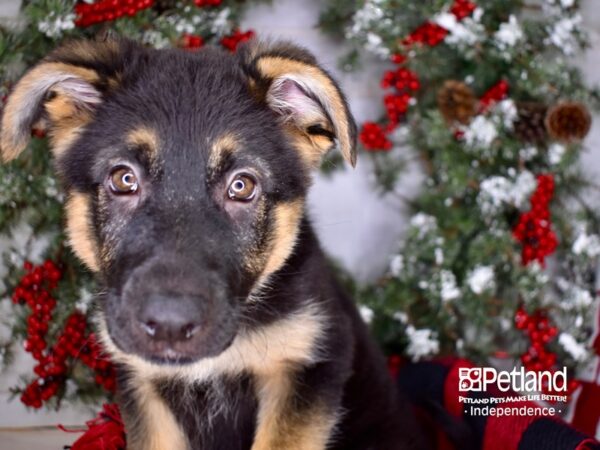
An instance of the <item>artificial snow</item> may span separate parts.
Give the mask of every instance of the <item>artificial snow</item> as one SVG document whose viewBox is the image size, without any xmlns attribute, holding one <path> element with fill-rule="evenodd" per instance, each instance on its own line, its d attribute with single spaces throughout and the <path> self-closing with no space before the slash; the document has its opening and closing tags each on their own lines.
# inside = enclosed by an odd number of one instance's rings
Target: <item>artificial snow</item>
<svg viewBox="0 0 600 450">
<path fill-rule="evenodd" d="M 455 277 L 454 273 L 448 270 L 442 270 L 440 273 L 440 297 L 444 303 L 455 299 L 460 296 L 460 291 L 457 286 Z"/>
<path fill-rule="evenodd" d="M 428 329 L 416 329 L 410 324 L 406 329 L 406 334 L 408 338 L 409 342 L 407 349 L 407 354 L 411 357 L 412 361 L 417 361 L 425 357 L 438 353 L 439 349 L 439 342 L 432 330 Z"/>
<path fill-rule="evenodd" d="M 583 230 L 577 237 L 573 244 L 572 248 L 573 252 L 577 255 L 583 255 L 592 258 L 598 257 L 600 254 L 600 236 L 593 234 L 588 234 Z"/>
<path fill-rule="evenodd" d="M 55 12 L 51 12 L 47 18 L 38 22 L 38 30 L 43 33 L 48 37 L 52 39 L 60 38 L 63 34 L 64 31 L 75 29 L 75 14 L 69 13 L 62 16 L 57 15 Z"/>
<path fill-rule="evenodd" d="M 367 324 L 369 324 L 373 321 L 374 313 L 372 309 L 364 305 L 360 305 L 359 307 L 359 311 L 362 318 Z"/>
<path fill-rule="evenodd" d="M 519 208 L 523 208 L 526 204 L 537 185 L 536 179 L 531 172 L 524 170 L 512 179 L 501 176 L 493 176 L 483 180 L 480 184 L 480 192 L 477 198 L 478 205 L 484 214 L 488 215 L 498 213 L 504 206 L 509 205 Z"/>
<path fill-rule="evenodd" d="M 476 117 L 464 131 L 464 139 L 469 146 L 476 147 L 487 147 L 497 138 L 498 134 L 496 126 L 492 120 L 481 115 Z"/>
<path fill-rule="evenodd" d="M 514 47 L 524 36 L 523 32 L 515 16 L 511 14 L 508 22 L 502 23 L 497 31 L 494 36 L 499 48 L 504 50 L 510 47 Z"/>
<path fill-rule="evenodd" d="M 576 340 L 570 333 L 562 332 L 559 336 L 558 340 L 559 344 L 563 347 L 565 351 L 571 355 L 576 361 L 580 362 L 586 360 L 587 353 L 585 347 Z"/>
<path fill-rule="evenodd" d="M 494 270 L 492 266 L 484 266 L 478 265 L 470 272 L 467 278 L 467 283 L 472 292 L 479 295 L 488 290 L 492 289 L 495 285 L 495 279 Z"/>
<path fill-rule="evenodd" d="M 390 272 L 392 276 L 397 277 L 401 274 L 404 268 L 404 259 L 402 255 L 396 255 L 392 257 L 390 264 Z"/>
</svg>

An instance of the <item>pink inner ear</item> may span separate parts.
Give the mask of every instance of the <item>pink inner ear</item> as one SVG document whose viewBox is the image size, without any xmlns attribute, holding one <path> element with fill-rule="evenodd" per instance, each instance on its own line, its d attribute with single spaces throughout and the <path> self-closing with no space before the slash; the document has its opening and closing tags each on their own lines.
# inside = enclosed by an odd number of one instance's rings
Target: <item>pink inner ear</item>
<svg viewBox="0 0 600 450">
<path fill-rule="evenodd" d="M 309 122 L 321 120 L 325 117 L 322 107 L 306 93 L 310 91 L 296 81 L 290 78 L 282 77 L 274 81 L 269 91 L 268 98 L 268 102 L 273 110 L 282 116 L 285 121 L 293 121 L 299 124 L 305 124 Z"/>
<path fill-rule="evenodd" d="M 76 78 L 68 78 L 56 84 L 60 89 L 80 104 L 90 107 L 95 104 L 101 103 L 100 93 L 91 85 L 82 79 Z"/>
</svg>

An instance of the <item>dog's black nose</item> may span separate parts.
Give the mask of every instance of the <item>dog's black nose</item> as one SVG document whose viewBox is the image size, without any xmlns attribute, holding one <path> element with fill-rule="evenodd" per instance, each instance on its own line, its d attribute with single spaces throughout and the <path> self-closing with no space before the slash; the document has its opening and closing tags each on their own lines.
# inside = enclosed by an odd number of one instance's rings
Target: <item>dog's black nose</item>
<svg viewBox="0 0 600 450">
<path fill-rule="evenodd" d="M 173 343 L 190 340 L 200 328 L 200 320 L 198 300 L 191 297 L 175 297 L 160 295 L 153 295 L 147 300 L 139 317 L 140 324 L 144 331 L 152 340 Z"/>
</svg>

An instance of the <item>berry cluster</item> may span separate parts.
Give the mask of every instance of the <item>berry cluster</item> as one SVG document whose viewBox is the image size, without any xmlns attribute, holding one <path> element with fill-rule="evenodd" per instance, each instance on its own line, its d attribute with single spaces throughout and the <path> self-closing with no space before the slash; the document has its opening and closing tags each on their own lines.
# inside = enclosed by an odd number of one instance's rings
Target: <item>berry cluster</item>
<svg viewBox="0 0 600 450">
<path fill-rule="evenodd" d="M 26 272 L 13 292 L 12 301 L 16 304 L 25 304 L 31 309 L 31 313 L 27 319 L 27 338 L 24 343 L 25 350 L 30 353 L 37 360 L 41 360 L 42 352 L 48 347 L 44 337 L 48 331 L 48 324 L 51 320 L 53 311 L 56 305 L 56 300 L 49 294 L 57 285 L 62 276 L 61 270 L 50 260 L 46 260 L 43 265 L 35 267 L 29 262 L 25 262 L 24 267 Z"/>
<path fill-rule="evenodd" d="M 392 144 L 386 135 L 394 129 L 402 117 L 407 112 L 411 99 L 411 93 L 417 91 L 420 87 L 420 83 L 415 73 L 404 67 L 400 67 L 392 71 L 386 71 L 381 82 L 382 88 L 387 89 L 392 88 L 396 90 L 394 94 L 389 94 L 384 97 L 384 103 L 388 120 L 387 124 L 384 128 L 378 124 L 371 122 L 364 123 L 359 137 L 365 149 L 372 151 L 391 150 Z M 403 55 L 394 55 L 393 60 L 399 64 L 401 64 L 405 61 Z"/>
<path fill-rule="evenodd" d="M 116 20 L 124 16 L 134 17 L 139 11 L 153 6 L 153 0 L 101 0 L 93 3 L 78 2 L 74 8 L 77 17 L 74 24 L 79 27 L 87 27 L 98 23 Z"/>
<path fill-rule="evenodd" d="M 389 126 L 393 127 L 399 123 L 401 117 L 405 114 L 408 109 L 411 99 L 411 95 L 405 92 L 396 95 L 392 94 L 389 94 L 384 97 L 384 103 L 388 117 L 390 122 Z"/>
<path fill-rule="evenodd" d="M 204 41 L 202 37 L 197 35 L 188 34 L 184 34 L 182 38 L 182 47 L 187 50 L 194 51 L 192 50 L 197 50 L 204 45 Z"/>
<path fill-rule="evenodd" d="M 220 42 L 222 46 L 232 52 L 236 51 L 237 47 L 240 43 L 245 42 L 251 39 L 255 36 L 255 32 L 253 30 L 249 30 L 245 32 L 241 32 L 240 30 L 234 30 L 232 34 L 223 37 Z"/>
<path fill-rule="evenodd" d="M 558 329 L 550 323 L 549 319 L 544 311 L 539 310 L 530 315 L 520 306 L 515 313 L 515 324 L 516 328 L 527 333 L 530 343 L 526 352 L 521 355 L 521 361 L 526 370 L 535 372 L 546 371 L 554 372 L 557 358 L 556 354 L 546 349 L 546 345 L 550 343 L 558 334 Z M 568 381 L 567 394 L 569 394 L 577 388 L 579 384 L 577 380 L 572 379 Z M 549 394 L 549 387 L 544 391 Z"/>
<path fill-rule="evenodd" d="M 390 150 L 392 147 L 392 142 L 388 139 L 384 130 L 379 124 L 372 122 L 365 122 L 360 133 L 359 138 L 365 149 L 373 151 L 382 150 Z"/>
<path fill-rule="evenodd" d="M 420 83 L 415 73 L 404 67 L 401 67 L 393 71 L 386 71 L 380 85 L 385 89 L 394 88 L 397 92 L 393 94 L 389 94 L 384 97 L 384 103 L 386 110 L 389 123 L 387 130 L 390 131 L 399 123 L 400 119 L 406 112 L 410 103 L 411 97 L 411 93 L 417 91 L 420 87 Z"/>
<path fill-rule="evenodd" d="M 62 276 L 61 271 L 53 261 L 47 260 L 42 265 L 34 267 L 29 261 L 24 266 L 26 273 L 14 291 L 12 298 L 13 303 L 27 305 L 32 312 L 27 319 L 27 337 L 24 342 L 25 351 L 31 354 L 36 362 L 34 369 L 37 378 L 26 387 L 21 396 L 21 400 L 25 405 L 35 408 L 40 408 L 44 402 L 56 395 L 65 382 L 68 370 L 68 359 L 79 360 L 95 371 L 95 381 L 109 391 L 115 391 L 115 375 L 113 365 L 102 356 L 100 347 L 93 333 L 86 334 L 86 319 L 84 315 L 76 311 L 67 318 L 64 328 L 57 337 L 53 347 L 48 347 L 47 336 L 56 302 L 51 293 L 56 287 Z"/>
<path fill-rule="evenodd" d="M 416 91 L 421 87 L 417 75 L 404 67 L 401 67 L 394 71 L 386 71 L 381 82 L 381 85 L 383 89 L 394 88 L 400 91 Z"/>
<path fill-rule="evenodd" d="M 402 43 L 406 46 L 417 44 L 420 44 L 432 47 L 437 45 L 443 41 L 448 34 L 448 30 L 433 22 L 425 22 L 416 29 L 409 35 L 403 39 Z"/>
<path fill-rule="evenodd" d="M 476 5 L 468 0 L 456 0 L 450 9 L 450 11 L 459 21 L 471 15 L 476 8 Z"/>
<path fill-rule="evenodd" d="M 500 80 L 500 81 L 487 90 L 480 99 L 480 108 L 481 112 L 487 111 L 491 106 L 507 97 L 509 89 L 509 84 L 504 80 Z"/>
<path fill-rule="evenodd" d="M 537 187 L 530 200 L 531 204 L 531 208 L 529 212 L 522 213 L 517 224 L 513 230 L 513 235 L 522 245 L 522 264 L 526 265 L 533 261 L 537 261 L 543 266 L 545 266 L 545 258 L 554 252 L 558 243 L 557 238 L 551 227 L 551 219 L 549 207 L 554 191 L 554 177 L 550 174 L 542 174 L 537 177 Z"/>
</svg>

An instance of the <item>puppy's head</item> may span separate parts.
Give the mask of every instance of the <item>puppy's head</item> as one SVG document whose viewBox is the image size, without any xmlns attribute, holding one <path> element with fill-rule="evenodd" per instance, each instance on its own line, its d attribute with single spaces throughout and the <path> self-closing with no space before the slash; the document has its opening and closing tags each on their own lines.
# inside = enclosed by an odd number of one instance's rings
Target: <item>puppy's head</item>
<svg viewBox="0 0 600 450">
<path fill-rule="evenodd" d="M 304 202 L 310 172 L 331 147 L 337 146 L 352 165 L 355 161 L 356 128 L 343 96 L 334 82 L 306 51 L 289 45 L 249 45 L 234 55 L 210 48 L 194 54 L 176 50 L 150 50 L 127 41 L 74 42 L 60 48 L 28 72 L 15 87 L 6 104 L 1 124 L 0 143 L 4 161 L 17 157 L 26 146 L 33 126 L 47 130 L 58 173 L 67 191 L 66 224 L 70 245 L 83 262 L 98 275 L 103 285 L 102 320 L 110 339 L 120 351 L 160 363 L 191 362 L 221 353 L 234 338 L 251 293 L 283 266 L 293 251 L 304 210 Z"/>
</svg>

